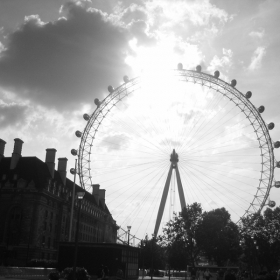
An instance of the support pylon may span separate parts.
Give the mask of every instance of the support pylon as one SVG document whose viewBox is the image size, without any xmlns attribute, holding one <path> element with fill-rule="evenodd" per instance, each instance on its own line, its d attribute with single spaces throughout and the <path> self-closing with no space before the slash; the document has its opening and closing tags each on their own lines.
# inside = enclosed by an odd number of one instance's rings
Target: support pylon
<svg viewBox="0 0 280 280">
<path fill-rule="evenodd" d="M 180 200 L 181 208 L 182 209 L 186 207 L 186 204 L 183 189 L 179 171 L 178 167 L 178 163 L 179 159 L 178 155 L 175 151 L 175 149 L 173 149 L 173 151 L 171 155 L 170 156 L 170 160 L 171 164 L 169 170 L 167 178 L 163 192 L 162 197 L 159 208 L 155 227 L 154 232 L 154 237 L 156 237 L 158 233 L 159 228 L 162 218 L 164 209 L 166 202 L 167 197 L 171 179 L 173 169 L 175 169 L 177 182 L 179 196 Z"/>
</svg>

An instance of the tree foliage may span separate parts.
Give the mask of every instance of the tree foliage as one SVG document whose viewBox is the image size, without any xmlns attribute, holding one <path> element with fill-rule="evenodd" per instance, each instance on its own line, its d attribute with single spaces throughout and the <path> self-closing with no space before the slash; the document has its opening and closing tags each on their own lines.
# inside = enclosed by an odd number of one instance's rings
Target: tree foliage
<svg viewBox="0 0 280 280">
<path fill-rule="evenodd" d="M 240 251 L 239 248 L 239 233 L 238 228 L 235 223 L 231 222 L 230 215 L 225 208 L 220 208 L 208 212 L 204 212 L 202 216 L 202 221 L 199 226 L 197 233 L 197 242 L 198 246 L 202 249 L 209 260 L 213 260 L 220 266 L 225 265 L 229 260 L 234 263 L 237 262 Z"/>
<path fill-rule="evenodd" d="M 172 263 L 172 259 L 175 255 L 177 260 L 179 257 L 181 260 L 185 260 L 185 262 L 181 261 L 176 264 L 180 266 L 182 265 L 181 269 L 185 269 L 186 263 L 194 266 L 197 258 L 199 254 L 199 249 L 196 244 L 196 233 L 199 225 L 201 221 L 202 214 L 202 210 L 201 205 L 197 203 L 194 203 L 185 207 L 179 214 L 175 214 L 174 219 L 168 222 L 163 230 L 163 235 L 159 237 L 162 245 L 166 248 L 168 259 L 170 266 Z M 177 250 L 178 246 L 182 249 Z"/>
<path fill-rule="evenodd" d="M 249 266 L 258 265 L 262 268 L 266 267 L 269 271 L 275 268 L 280 260 L 280 208 L 276 207 L 273 211 L 270 207 L 266 209 L 263 214 L 258 213 L 245 217 L 241 220 L 240 229 L 239 229 L 242 237 L 243 259 Z"/>
<path fill-rule="evenodd" d="M 157 243 L 157 239 L 155 238 L 148 239 L 148 236 L 146 236 L 146 239 L 141 241 L 141 248 L 139 258 L 139 267 L 142 268 L 149 269 L 153 267 L 155 269 L 165 269 L 165 265 L 166 261 L 165 256 L 165 249 Z"/>
</svg>

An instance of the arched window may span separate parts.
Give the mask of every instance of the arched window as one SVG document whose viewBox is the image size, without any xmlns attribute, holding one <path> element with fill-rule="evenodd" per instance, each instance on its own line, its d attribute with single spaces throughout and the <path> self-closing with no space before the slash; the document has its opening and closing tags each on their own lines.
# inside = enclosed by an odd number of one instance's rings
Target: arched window
<svg viewBox="0 0 280 280">
<path fill-rule="evenodd" d="M 8 226 L 7 243 L 9 245 L 18 245 L 20 241 L 20 235 L 22 215 L 22 209 L 19 207 L 15 207 L 10 211 L 9 218 Z"/>
</svg>

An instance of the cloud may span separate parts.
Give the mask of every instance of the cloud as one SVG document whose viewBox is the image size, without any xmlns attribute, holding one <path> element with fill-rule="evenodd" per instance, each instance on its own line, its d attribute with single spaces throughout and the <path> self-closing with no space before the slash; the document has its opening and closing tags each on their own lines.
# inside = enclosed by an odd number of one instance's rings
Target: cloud
<svg viewBox="0 0 280 280">
<path fill-rule="evenodd" d="M 129 142 L 130 140 L 128 136 L 122 133 L 118 134 L 112 135 L 110 135 L 103 138 L 100 146 L 104 147 L 108 150 L 106 151 L 114 151 L 122 150 L 129 145 Z"/>
<path fill-rule="evenodd" d="M 4 102 L 0 100 L 0 128 L 2 129 L 13 126 L 17 126 L 22 120 L 23 119 L 25 119 L 26 112 L 28 108 L 26 105 L 24 105 L 13 103 L 4 103 Z"/>
<path fill-rule="evenodd" d="M 14 32 L 9 35 L 7 46 L 1 48 L 0 61 L 0 86 L 15 92 L 22 98 L 34 101 L 39 104 L 59 110 L 69 110 L 82 103 L 92 103 L 95 97 L 101 98 L 106 91 L 108 85 L 118 86 L 122 76 L 129 73 L 130 68 L 124 63 L 128 48 L 128 35 L 127 30 L 112 22 L 107 15 L 95 9 L 87 9 L 80 4 L 69 3 L 64 10 L 65 16 L 53 22 L 43 23 L 38 15 L 27 16 L 24 23 Z"/>
<path fill-rule="evenodd" d="M 259 38 L 259 39 L 263 38 L 264 34 L 265 34 L 264 30 L 260 30 L 262 31 L 252 31 L 249 33 L 249 37 L 250 36 L 254 38 Z"/>
<path fill-rule="evenodd" d="M 253 71 L 260 68 L 261 66 L 262 60 L 266 53 L 266 51 L 265 47 L 258 47 L 254 52 L 252 58 L 251 57 L 251 62 L 249 66 L 248 67 L 249 70 Z"/>
<path fill-rule="evenodd" d="M 229 68 L 233 63 L 233 53 L 231 49 L 226 49 L 224 47 L 222 51 L 223 55 L 220 59 L 216 54 L 211 61 L 209 66 L 207 69 L 207 70 L 212 72 L 218 69 L 220 70 L 227 71 Z"/>
</svg>

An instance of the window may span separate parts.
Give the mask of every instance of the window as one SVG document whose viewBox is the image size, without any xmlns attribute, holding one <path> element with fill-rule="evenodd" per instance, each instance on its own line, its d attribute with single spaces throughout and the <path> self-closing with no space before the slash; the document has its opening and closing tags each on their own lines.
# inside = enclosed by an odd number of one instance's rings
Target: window
<svg viewBox="0 0 280 280">
<path fill-rule="evenodd" d="M 22 212 L 21 208 L 17 207 L 16 207 L 11 210 L 9 218 L 9 223 L 7 237 L 7 241 L 8 245 L 18 245 L 20 240 L 21 221 L 22 219 Z"/>
<path fill-rule="evenodd" d="M 48 217 L 48 210 L 45 210 L 45 219 L 49 218 Z"/>
<path fill-rule="evenodd" d="M 50 248 L 51 242 L 51 238 L 49 236 L 48 241 L 48 248 Z"/>
</svg>

